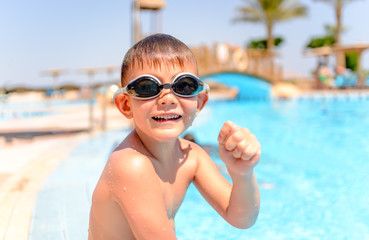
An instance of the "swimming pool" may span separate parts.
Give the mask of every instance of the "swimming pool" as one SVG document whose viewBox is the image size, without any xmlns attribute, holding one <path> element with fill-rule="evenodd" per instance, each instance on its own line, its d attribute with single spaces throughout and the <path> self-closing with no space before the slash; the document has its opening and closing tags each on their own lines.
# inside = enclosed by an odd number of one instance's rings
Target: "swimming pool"
<svg viewBox="0 0 369 240">
<path fill-rule="evenodd" d="M 249 128 L 257 137 L 262 145 L 262 156 L 259 164 L 255 169 L 261 195 L 261 207 L 258 221 L 250 230 L 239 230 L 226 223 L 203 199 L 192 184 L 176 217 L 176 231 L 179 239 L 337 239 L 369 239 L 369 140 L 368 135 L 369 123 L 368 98 L 344 98 L 339 99 L 298 99 L 287 101 L 260 100 L 256 101 L 231 101 L 209 102 L 189 130 L 201 145 L 217 146 L 217 135 L 223 123 L 227 120 L 231 120 L 240 125 Z M 87 239 L 89 209 L 92 192 L 112 148 L 127 135 L 127 130 L 106 132 L 82 144 L 60 165 L 44 184 L 38 196 L 32 220 L 30 240 L 46 239 Z M 216 154 L 212 156 L 220 169 L 226 169 Z M 223 174 L 228 177 L 225 170 Z"/>
<path fill-rule="evenodd" d="M 250 129 L 258 138 L 262 146 L 262 156 L 259 164 L 255 169 L 261 193 L 261 209 L 257 223 L 250 230 L 239 230 L 230 226 L 216 214 L 192 186 L 176 218 L 177 231 L 180 239 L 369 239 L 369 140 L 368 136 L 369 122 L 368 100 L 354 101 L 345 99 L 345 101 L 311 101 L 305 100 L 250 102 L 239 101 L 210 103 L 190 131 L 194 133 L 200 144 L 216 145 L 217 134 L 224 121 L 231 120 Z M 224 166 L 219 159 L 215 159 L 218 165 Z"/>
</svg>

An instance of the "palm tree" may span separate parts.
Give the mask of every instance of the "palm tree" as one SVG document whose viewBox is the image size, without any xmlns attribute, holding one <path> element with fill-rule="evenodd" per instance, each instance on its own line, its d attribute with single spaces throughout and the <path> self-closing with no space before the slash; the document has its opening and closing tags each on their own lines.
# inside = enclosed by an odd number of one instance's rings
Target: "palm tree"
<svg viewBox="0 0 369 240">
<path fill-rule="evenodd" d="M 340 46 L 341 44 L 341 34 L 343 30 L 342 23 L 342 11 L 343 9 L 348 3 L 354 1 L 352 0 L 315 0 L 313 1 L 318 1 L 325 2 L 330 4 L 334 7 L 336 20 L 335 35 L 334 34 L 335 42 L 335 46 Z M 337 56 L 337 65 L 345 66 L 344 65 L 344 54 L 342 53 L 338 53 Z"/>
<path fill-rule="evenodd" d="M 336 22 L 335 35 L 335 39 L 336 45 L 340 45 L 341 43 L 342 24 L 342 11 L 345 6 L 348 3 L 354 1 L 352 0 L 314 0 L 328 3 L 332 5 L 333 5 L 335 12 Z"/>
<path fill-rule="evenodd" d="M 273 53 L 274 45 L 273 28 L 276 23 L 292 19 L 297 17 L 301 17 L 306 16 L 307 12 L 307 8 L 296 0 L 243 0 L 246 2 L 246 6 L 239 7 L 235 10 L 237 10 L 237 17 L 233 20 L 238 21 L 249 22 L 262 23 L 266 27 L 267 33 L 267 50 Z"/>
</svg>

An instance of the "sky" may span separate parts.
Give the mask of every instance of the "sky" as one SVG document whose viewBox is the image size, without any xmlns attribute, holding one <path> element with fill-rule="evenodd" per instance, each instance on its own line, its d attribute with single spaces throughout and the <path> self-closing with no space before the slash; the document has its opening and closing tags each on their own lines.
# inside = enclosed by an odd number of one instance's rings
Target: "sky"
<svg viewBox="0 0 369 240">
<path fill-rule="evenodd" d="M 76 83 L 82 85 L 88 84 L 88 77 L 82 70 L 90 67 L 101 69 L 91 81 L 96 82 L 103 82 L 113 78 L 119 78 L 118 70 L 112 77 L 106 73 L 105 68 L 109 66 L 119 66 L 126 52 L 132 44 L 131 27 L 131 10 L 132 0 L 110 0 L 106 1 L 96 0 L 0 0 L 0 88 L 10 88 L 16 86 L 41 87 L 51 87 L 53 83 L 52 78 L 42 72 L 53 69 L 65 69 L 64 74 L 59 77 L 58 84 Z M 206 44 L 210 46 L 216 43 L 226 43 L 243 46 L 252 39 L 266 38 L 266 31 L 263 25 L 252 23 L 234 23 L 235 9 L 245 4 L 244 0 L 166 0 L 166 6 L 162 11 L 162 32 L 173 35 L 188 45 L 194 47 Z M 281 65 L 286 76 L 300 76 L 309 77 L 316 66 L 317 61 L 316 57 L 308 57 L 303 54 L 304 47 L 312 37 L 324 35 L 324 24 L 335 24 L 333 7 L 327 3 L 311 0 L 300 0 L 308 9 L 308 16 L 304 18 L 299 18 L 277 24 L 274 29 L 274 35 L 284 37 L 284 44 L 276 50 L 281 54 L 276 61 Z M 347 4 L 343 11 L 343 23 L 347 30 L 342 36 L 342 44 L 369 43 L 369 0 L 356 0 Z M 143 12 L 142 17 L 143 33 L 149 33 L 151 16 L 149 12 Z M 363 66 L 365 70 L 369 70 L 369 49 L 363 55 Z"/>
</svg>

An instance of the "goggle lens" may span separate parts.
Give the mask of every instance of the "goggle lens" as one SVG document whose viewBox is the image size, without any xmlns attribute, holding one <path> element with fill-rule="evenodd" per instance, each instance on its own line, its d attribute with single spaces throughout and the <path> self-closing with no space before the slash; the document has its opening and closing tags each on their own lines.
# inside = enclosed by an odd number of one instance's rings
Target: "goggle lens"
<svg viewBox="0 0 369 240">
<path fill-rule="evenodd" d="M 173 91 L 181 95 L 189 95 L 189 96 L 193 95 L 197 93 L 199 88 L 199 84 L 197 80 L 191 77 L 185 76 L 182 77 L 175 81 L 172 87 Z"/>
<path fill-rule="evenodd" d="M 142 98 L 148 98 L 156 95 L 160 92 L 160 88 L 158 84 L 149 77 L 143 77 L 134 81 L 127 85 L 127 92 L 129 95 L 136 96 Z"/>
</svg>

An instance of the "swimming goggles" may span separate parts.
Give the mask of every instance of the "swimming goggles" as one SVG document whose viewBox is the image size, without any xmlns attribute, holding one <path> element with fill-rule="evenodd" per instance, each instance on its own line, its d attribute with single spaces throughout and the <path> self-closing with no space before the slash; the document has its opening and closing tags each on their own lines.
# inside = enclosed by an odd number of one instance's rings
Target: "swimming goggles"
<svg viewBox="0 0 369 240">
<path fill-rule="evenodd" d="M 195 96 L 204 90 L 209 93 L 209 86 L 193 74 L 184 72 L 177 75 L 173 78 L 170 84 L 168 83 L 164 84 L 156 77 L 152 75 L 147 75 L 147 74 L 139 76 L 131 81 L 129 84 L 122 88 L 118 89 L 114 95 L 114 99 L 119 93 L 127 94 L 135 98 L 145 100 L 154 98 L 160 95 L 162 89 L 171 89 L 174 94 L 181 97 L 191 97 Z"/>
</svg>

